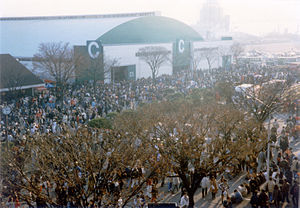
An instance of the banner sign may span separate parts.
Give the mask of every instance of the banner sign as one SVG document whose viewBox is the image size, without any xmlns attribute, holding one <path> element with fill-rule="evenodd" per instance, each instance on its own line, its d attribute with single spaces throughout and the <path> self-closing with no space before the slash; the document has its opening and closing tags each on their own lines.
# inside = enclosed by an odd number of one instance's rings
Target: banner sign
<svg viewBox="0 0 300 208">
<path fill-rule="evenodd" d="M 89 56 L 93 59 L 97 59 L 95 58 L 99 57 L 99 55 L 103 53 L 103 47 L 100 41 L 95 40 L 91 41 L 87 41 L 87 49 Z"/>
</svg>

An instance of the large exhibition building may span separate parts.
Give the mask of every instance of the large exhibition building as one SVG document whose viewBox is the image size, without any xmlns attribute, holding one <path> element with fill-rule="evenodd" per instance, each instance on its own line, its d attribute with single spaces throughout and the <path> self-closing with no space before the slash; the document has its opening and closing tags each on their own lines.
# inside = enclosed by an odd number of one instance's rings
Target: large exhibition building
<svg viewBox="0 0 300 208">
<path fill-rule="evenodd" d="M 143 77 L 147 77 L 151 76 L 151 71 L 149 66 L 138 54 L 141 49 L 148 47 L 164 49 L 169 52 L 169 58 L 159 69 L 158 75 L 175 73 L 182 70 L 194 70 L 223 67 L 229 67 L 231 62 L 230 47 L 232 44 L 232 38 L 228 37 L 224 37 L 217 41 L 206 41 L 192 28 L 188 25 L 184 23 L 174 19 L 162 16 L 156 12 L 148 12 L 144 13 L 117 14 L 101 15 L 65 16 L 41 17 L 28 17 L 0 18 L 1 34 L 1 43 L 0 54 L 10 54 L 22 63 L 29 69 L 33 69 L 32 58 L 38 51 L 38 47 L 40 43 L 62 42 L 68 42 L 74 48 L 76 53 L 81 54 L 90 59 L 90 63 L 100 58 L 103 63 L 107 63 L 111 60 L 116 60 L 114 65 L 109 73 L 103 73 L 103 78 L 106 82 L 122 80 L 135 80 Z M 78 72 L 76 75 L 78 79 L 89 79 Z M 100 64 L 99 70 L 105 71 L 104 64 Z M 87 63 L 87 66 L 81 66 L 78 68 L 88 68 L 92 65 Z"/>
</svg>

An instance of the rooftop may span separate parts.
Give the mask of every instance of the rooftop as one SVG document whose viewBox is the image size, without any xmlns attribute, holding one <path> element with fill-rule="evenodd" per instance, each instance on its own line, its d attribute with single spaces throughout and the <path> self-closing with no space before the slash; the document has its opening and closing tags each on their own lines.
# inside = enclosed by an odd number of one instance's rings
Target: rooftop
<svg viewBox="0 0 300 208">
<path fill-rule="evenodd" d="M 192 28 L 184 23 L 171 18 L 160 16 L 148 16 L 146 17 L 142 17 L 128 21 L 115 27 L 98 38 L 104 45 L 125 44 L 158 43 L 167 43 L 176 41 L 177 39 L 181 39 L 193 41 L 200 41 L 204 39 Z"/>
<path fill-rule="evenodd" d="M 14 56 L 32 57 L 38 50 L 39 43 L 58 42 L 68 42 L 72 45 L 85 45 L 87 40 L 94 40 L 111 29 L 123 23 L 143 16 L 156 15 L 158 14 L 155 12 L 143 12 L 145 13 L 110 14 L 66 16 L 24 17 L 20 17 L 0 18 L 0 54 L 10 54 Z"/>
<path fill-rule="evenodd" d="M 43 81 L 38 78 L 23 65 L 20 63 L 13 57 L 9 54 L 0 54 L 0 92 L 3 91 L 7 91 L 11 89 L 17 89 L 22 87 L 24 89 L 29 86 L 43 85 Z"/>
</svg>

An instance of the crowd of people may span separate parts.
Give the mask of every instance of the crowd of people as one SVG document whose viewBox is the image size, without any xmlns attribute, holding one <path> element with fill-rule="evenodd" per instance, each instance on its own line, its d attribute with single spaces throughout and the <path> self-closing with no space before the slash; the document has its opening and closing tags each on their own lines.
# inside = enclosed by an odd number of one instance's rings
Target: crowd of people
<svg viewBox="0 0 300 208">
<path fill-rule="evenodd" d="M 2 142 L 7 140 L 16 144 L 35 134 L 59 134 L 67 129 L 75 132 L 79 128 L 95 118 L 107 116 L 110 112 L 120 112 L 127 109 L 135 109 L 138 105 L 166 99 L 166 90 L 187 95 L 193 88 L 213 88 L 217 82 L 224 81 L 241 84 L 246 83 L 258 83 L 261 77 L 270 77 L 270 79 L 279 79 L 290 80 L 295 83 L 299 81 L 287 70 L 276 69 L 271 71 L 267 68 L 260 68 L 248 71 L 244 70 L 236 70 L 226 71 L 222 70 L 198 71 L 193 74 L 181 73 L 173 75 L 165 75 L 157 77 L 156 83 L 151 78 L 134 81 L 125 81 L 113 84 L 100 84 L 95 87 L 90 83 L 85 83 L 70 85 L 66 91 L 63 100 L 59 102 L 54 88 L 39 92 L 32 96 L 23 96 L 7 101 L 1 100 L 1 108 L 9 106 L 12 110 L 8 116 L 1 114 L 0 134 Z M 210 191 L 213 200 L 220 193 L 223 207 L 232 207 L 232 204 L 239 203 L 251 194 L 251 206 L 256 207 L 267 207 L 272 203 L 278 208 L 283 201 L 292 202 L 293 206 L 298 206 L 299 178 L 300 163 L 289 147 L 289 132 L 295 125 L 293 113 L 287 122 L 286 128 L 277 135 L 278 127 L 275 122 L 272 129 L 274 140 L 277 146 L 272 153 L 272 159 L 270 177 L 265 187 L 267 178 L 266 169 L 266 152 L 262 150 L 258 157 L 256 167 L 244 165 L 244 167 L 240 167 L 240 171 L 248 171 L 247 180 L 238 186 L 233 192 L 229 193 L 229 182 L 233 177 L 232 172 L 224 173 L 221 178 L 209 175 L 205 176 L 201 181 L 202 197 L 206 198 Z M 135 207 L 144 207 L 146 199 L 156 203 L 158 196 L 158 181 L 154 178 L 147 181 L 145 192 L 137 195 L 133 203 Z M 180 179 L 173 172 L 166 178 L 168 186 L 167 191 L 174 193 L 182 190 L 182 196 L 179 203 L 181 207 L 188 207 L 188 195 L 182 188 Z M 134 185 L 136 178 L 132 178 L 126 185 L 129 187 Z M 123 201 L 119 200 L 120 207 Z"/>
<path fill-rule="evenodd" d="M 259 69 L 251 71 L 236 70 L 228 71 L 221 70 L 203 71 L 197 71 L 192 76 L 187 73 L 181 73 L 174 75 L 165 75 L 158 77 L 154 84 L 151 78 L 145 79 L 140 79 L 136 81 L 125 81 L 114 84 L 98 84 L 94 90 L 93 84 L 89 83 L 69 85 L 66 91 L 62 101 L 58 101 L 55 88 L 49 88 L 32 96 L 23 96 L 8 100 L 1 99 L 0 108 L 10 107 L 12 111 L 8 116 L 8 126 L 6 129 L 6 116 L 1 112 L 0 136 L 2 137 L 2 142 L 7 137 L 9 141 L 18 140 L 28 133 L 33 134 L 37 133 L 41 134 L 54 133 L 60 133 L 63 128 L 76 129 L 81 125 L 97 117 L 103 117 L 107 115 L 111 112 L 119 112 L 125 109 L 133 109 L 141 103 L 147 103 L 166 99 L 165 95 L 169 92 L 188 94 L 194 88 L 213 88 L 217 82 L 224 81 L 229 81 L 233 83 L 255 83 L 259 81 L 260 76 L 267 77 L 271 79 L 279 79 L 292 80 L 295 84 L 298 80 L 287 70 L 273 70 L 271 71 L 267 68 Z"/>
<path fill-rule="evenodd" d="M 202 197 L 206 197 L 207 189 L 209 186 L 212 195 L 212 199 L 214 199 L 217 192 L 220 190 L 221 199 L 224 207 L 229 208 L 236 204 L 241 203 L 244 199 L 246 197 L 250 198 L 250 205 L 254 208 L 282 207 L 284 203 L 288 203 L 292 207 L 296 208 L 299 207 L 299 192 L 300 162 L 297 155 L 294 154 L 291 147 L 291 143 L 295 142 L 295 138 L 289 137 L 291 131 L 286 131 L 286 126 L 290 121 L 290 117 L 286 121 L 282 131 L 278 134 L 274 143 L 274 148 L 270 151 L 271 156 L 269 176 L 267 170 L 267 151 L 262 151 L 259 153 L 255 167 L 251 169 L 251 167 L 243 167 L 243 171 L 248 171 L 245 180 L 241 182 L 231 194 L 229 192 L 229 187 L 227 181 L 224 176 L 219 180 L 219 184 L 217 185 L 214 178 L 212 178 L 210 184 L 207 177 L 203 178 L 201 183 L 202 189 Z M 276 119 L 272 128 L 276 128 L 275 132 L 279 131 L 277 121 Z"/>
</svg>

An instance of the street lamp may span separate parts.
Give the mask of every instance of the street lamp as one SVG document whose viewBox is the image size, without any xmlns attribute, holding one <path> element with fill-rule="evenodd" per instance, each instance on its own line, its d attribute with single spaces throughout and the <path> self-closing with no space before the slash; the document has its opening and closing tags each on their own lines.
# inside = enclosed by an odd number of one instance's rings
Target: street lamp
<svg viewBox="0 0 300 208">
<path fill-rule="evenodd" d="M 6 144 L 8 150 L 8 128 L 7 130 L 8 126 L 8 115 L 10 114 L 11 110 L 12 109 L 8 106 L 2 109 L 3 114 L 6 116 Z"/>
<path fill-rule="evenodd" d="M 271 118 L 271 112 L 268 117 L 269 121 L 268 122 L 267 139 L 267 182 L 269 181 L 270 165 L 270 136 L 271 132 L 270 128 Z M 263 105 L 264 105 L 268 107 L 272 104 L 274 103 L 272 103 L 268 105 L 264 103 L 264 102 L 257 98 L 252 95 L 248 94 L 249 96 L 257 101 Z"/>
<path fill-rule="evenodd" d="M 271 116 L 269 115 L 268 129 L 267 142 L 267 182 L 269 181 L 270 165 L 270 133 L 271 135 L 270 128 Z"/>
<path fill-rule="evenodd" d="M 271 132 L 270 125 L 272 117 L 271 116 L 271 112 L 268 117 L 269 121 L 268 122 L 267 139 L 267 182 L 269 181 L 270 167 L 270 140 Z M 256 100 L 260 102 L 261 104 L 266 105 L 265 103 L 256 98 Z"/>
</svg>

